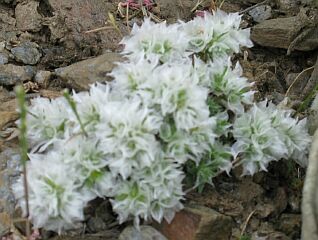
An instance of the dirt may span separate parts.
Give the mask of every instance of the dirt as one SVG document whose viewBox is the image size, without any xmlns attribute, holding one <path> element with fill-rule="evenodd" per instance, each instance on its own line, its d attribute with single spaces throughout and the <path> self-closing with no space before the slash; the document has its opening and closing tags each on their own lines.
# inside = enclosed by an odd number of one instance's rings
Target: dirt
<svg viewBox="0 0 318 240">
<path fill-rule="evenodd" d="M 129 13 L 137 15 L 127 22 L 117 11 L 119 0 L 92 0 L 88 1 L 78 0 L 71 1 L 59 0 L 0 0 L 0 52 L 9 57 L 8 64 L 0 65 L 0 69 L 4 69 L 0 74 L 0 150 L 14 144 L 14 123 L 16 119 L 14 95 L 12 91 L 15 84 L 29 82 L 38 84 L 37 88 L 29 90 L 28 97 L 39 96 L 53 97 L 60 96 L 60 92 L 65 86 L 80 89 L 85 89 L 81 83 L 72 84 L 72 81 L 65 81 L 54 71 L 76 63 L 88 59 L 110 52 L 119 52 L 121 48 L 119 43 L 122 37 L 128 33 L 133 23 L 142 21 L 142 13 Z M 287 239 L 298 239 L 300 235 L 300 210 L 301 194 L 304 177 L 304 170 L 288 162 L 279 162 L 271 165 L 267 173 L 259 173 L 252 177 L 241 178 L 238 169 L 230 177 L 223 175 L 217 178 L 213 187 L 207 186 L 203 194 L 192 192 L 187 195 L 188 201 L 209 207 L 233 219 L 232 239 L 238 239 L 243 235 L 255 239 Z M 293 48 L 290 55 L 286 55 L 291 42 L 305 30 L 302 26 L 295 33 L 293 26 L 302 6 L 315 12 L 314 7 L 277 0 L 268 2 L 272 9 L 272 18 L 257 25 L 248 14 L 244 12 L 243 23 L 244 27 L 254 27 L 255 40 L 258 44 L 235 57 L 243 66 L 245 76 L 254 81 L 258 99 L 268 98 L 279 104 L 287 95 L 294 101 L 300 101 L 307 97 L 300 93 L 309 80 L 310 87 L 316 85 L 310 77 L 315 65 L 318 51 L 316 47 L 308 49 L 304 43 Z M 157 0 L 157 5 L 151 10 L 156 19 L 174 22 L 178 19 L 187 20 L 194 16 L 192 10 L 198 2 L 193 0 Z M 30 68 L 13 56 L 12 50 L 26 42 L 36 43 L 41 56 L 33 67 L 32 77 L 26 69 Z M 253 0 L 226 0 L 222 6 L 223 10 L 230 12 L 242 11 L 263 1 Z M 84 239 L 100 239 L 113 238 L 119 234 L 118 228 L 112 234 L 100 232 L 91 233 Z M 267 28 L 284 16 L 286 23 L 278 25 L 284 30 L 269 30 L 271 35 L 266 35 Z M 109 13 L 115 17 L 117 30 L 113 28 L 102 29 L 106 26 L 112 26 L 109 22 Z M 198 9 L 208 9 L 211 5 L 211 0 L 202 2 Z M 83 239 L 76 236 L 71 236 L 64 239 Z M 298 75 L 306 69 L 306 75 L 301 74 L 301 82 Z M 41 82 L 43 71 L 47 77 Z M 258 238 L 254 236 L 265 236 L 269 238 Z M 33 77 L 38 71 L 38 78 Z M 71 73 L 75 70 L 69 67 Z"/>
</svg>

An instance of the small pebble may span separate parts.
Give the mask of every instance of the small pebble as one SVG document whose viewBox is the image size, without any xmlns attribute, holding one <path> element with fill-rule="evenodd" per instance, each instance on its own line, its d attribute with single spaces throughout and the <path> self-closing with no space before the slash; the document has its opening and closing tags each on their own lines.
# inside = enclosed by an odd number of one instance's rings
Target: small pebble
<svg viewBox="0 0 318 240">
<path fill-rule="evenodd" d="M 253 19 L 256 22 L 261 22 L 268 19 L 272 17 L 272 10 L 270 6 L 268 5 L 263 5 L 256 7 L 250 10 L 248 13 Z"/>
</svg>

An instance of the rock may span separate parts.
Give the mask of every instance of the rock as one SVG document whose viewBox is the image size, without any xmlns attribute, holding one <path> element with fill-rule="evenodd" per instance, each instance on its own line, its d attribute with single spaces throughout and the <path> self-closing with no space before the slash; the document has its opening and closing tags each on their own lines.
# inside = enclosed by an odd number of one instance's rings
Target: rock
<svg viewBox="0 0 318 240">
<path fill-rule="evenodd" d="M 299 28 L 301 28 L 299 25 L 301 21 L 300 16 L 294 16 L 296 17 L 281 18 L 266 20 L 258 24 L 252 28 L 251 39 L 258 44 L 262 46 L 279 48 L 288 49 L 291 44 L 299 34 Z M 293 48 L 296 50 L 305 51 L 310 51 L 316 49 L 318 46 L 318 26 Z"/>
<path fill-rule="evenodd" d="M 268 5 L 261 5 L 259 6 L 254 8 L 247 13 L 252 17 L 255 22 L 261 22 L 268 19 L 272 17 L 272 10 L 270 6 Z"/>
<path fill-rule="evenodd" d="M 98 57 L 82 61 L 63 68 L 59 68 L 55 70 L 56 75 L 66 82 L 68 85 L 76 90 L 87 90 L 90 84 L 97 82 L 104 82 L 112 79 L 106 75 L 111 72 L 115 65 L 114 63 L 124 60 L 118 53 L 113 53 L 109 52 L 111 53 L 106 53 Z"/>
<path fill-rule="evenodd" d="M 87 220 L 87 229 L 90 233 L 94 233 L 107 231 L 113 229 L 116 225 L 117 227 L 118 223 L 116 219 L 116 216 L 113 214 L 112 207 L 109 201 L 104 199 L 102 199 L 98 198 L 94 200 L 89 202 L 84 211 L 85 217 Z"/>
<path fill-rule="evenodd" d="M 18 46 L 11 49 L 11 53 L 13 54 L 16 61 L 26 64 L 30 65 L 34 65 L 38 63 L 42 55 L 38 49 L 39 46 L 36 44 L 32 42 L 24 42 Z"/>
<path fill-rule="evenodd" d="M 279 5 L 280 10 L 285 11 L 287 12 L 296 10 L 299 5 L 298 6 L 297 1 L 293 0 L 276 0 L 278 7 Z"/>
<path fill-rule="evenodd" d="M 35 1 L 31 0 L 29 1 L 23 1 L 17 5 L 15 9 L 15 13 L 16 21 L 17 21 L 16 25 L 19 30 L 25 31 L 29 31 L 38 32 L 42 27 L 41 20 L 42 22 L 42 16 L 38 13 L 39 1 Z"/>
<path fill-rule="evenodd" d="M 152 227 L 150 226 L 140 226 L 140 231 L 139 231 L 135 228 L 131 226 L 129 226 L 124 229 L 124 230 L 120 235 L 118 239 L 119 240 L 168 240 L 167 238 L 162 235 L 162 234 Z"/>
<path fill-rule="evenodd" d="M 1 96 L 0 99 L 0 103 L 1 101 L 0 108 L 0 112 L 14 112 L 15 114 L 17 107 L 17 100 L 15 98 L 10 100 L 8 99 L 12 98 L 11 94 L 10 97 L 1 99 Z"/>
<path fill-rule="evenodd" d="M 1 237 L 9 233 L 10 232 L 11 224 L 11 220 L 10 216 L 6 213 L 4 212 L 0 212 L 0 237 Z"/>
<path fill-rule="evenodd" d="M 189 206 L 184 209 L 176 214 L 173 220 L 170 224 L 164 221 L 156 227 L 170 240 L 223 240 L 230 239 L 232 227 L 232 219 L 209 208 L 201 206 L 194 206 Z"/>
<path fill-rule="evenodd" d="M 254 200 L 263 195 L 264 191 L 264 189 L 258 184 L 253 182 L 250 178 L 245 178 L 247 179 L 243 179 L 237 190 L 237 195 L 242 202 L 247 203 L 248 203 Z"/>
<path fill-rule="evenodd" d="M 104 222 L 102 218 L 96 217 L 91 217 L 93 218 L 89 218 L 87 222 L 87 227 L 89 231 L 94 233 L 103 231 L 109 229 L 109 228 L 105 222 Z"/>
<path fill-rule="evenodd" d="M 288 201 L 286 192 L 285 192 L 284 188 L 280 187 L 281 188 L 278 188 L 274 197 L 267 200 L 269 202 L 265 203 L 259 203 L 256 208 L 256 214 L 261 218 L 265 218 L 269 217 L 278 216 L 286 209 L 287 205 L 287 201 Z"/>
<path fill-rule="evenodd" d="M 0 117 L 1 115 L 0 122 L 0 130 L 2 130 L 2 129 L 7 123 L 12 122 L 13 122 L 18 119 L 18 113 L 14 111 L 13 112 L 1 111 L 0 112 Z"/>
<path fill-rule="evenodd" d="M 299 194 L 293 194 L 293 193 L 288 196 L 288 206 L 290 210 L 291 213 L 297 213 L 297 214 L 301 213 L 300 207 L 301 205 L 301 196 L 297 195 Z"/>
<path fill-rule="evenodd" d="M 9 60 L 9 55 L 8 54 L 4 52 L 0 52 L 0 65 L 7 64 Z"/>
<path fill-rule="evenodd" d="M 312 92 L 312 91 L 316 86 L 318 82 L 318 55 L 317 58 L 316 62 L 314 66 L 314 70 L 313 70 L 309 79 L 306 83 L 306 85 L 303 90 L 301 96 L 304 100 L 307 95 L 308 94 Z M 318 34 L 318 31 L 317 32 Z"/>
<path fill-rule="evenodd" d="M 109 224 L 115 221 L 116 221 L 116 217 L 114 216 L 112 211 L 112 207 L 109 201 L 105 200 L 100 205 L 96 207 L 95 212 L 96 217 L 101 218 L 105 223 Z"/>
<path fill-rule="evenodd" d="M 290 87 L 289 94 L 289 96 L 299 96 L 299 94 L 301 94 L 309 79 L 311 75 L 311 71 L 306 71 L 301 74 L 299 73 L 290 73 L 286 75 L 285 81 L 287 86 Z M 291 85 L 292 83 L 292 87 Z"/>
<path fill-rule="evenodd" d="M 178 20 L 178 19 L 182 19 L 185 20 L 190 18 L 192 14 L 191 10 L 196 6 L 196 2 L 195 1 L 187 0 L 179 1 L 163 0 L 159 0 L 157 1 L 156 1 L 160 9 L 160 15 L 163 19 L 167 19 L 168 22 L 174 22 Z"/>
<path fill-rule="evenodd" d="M 10 14 L 10 12 L 1 12 L 0 10 L 0 18 L 1 22 L 5 23 L 9 25 L 14 26 L 16 23 L 15 17 L 14 19 Z"/>
<path fill-rule="evenodd" d="M 301 219 L 301 214 L 282 214 L 278 221 L 278 226 L 277 230 L 278 230 L 285 233 L 287 235 L 293 239 L 299 238 L 300 237 Z"/>
<path fill-rule="evenodd" d="M 11 216 L 13 216 L 15 209 L 15 201 L 14 196 L 11 190 L 12 185 L 17 179 L 20 174 L 20 157 L 18 148 L 7 148 L 0 153 L 0 212 L 5 212 Z"/>
<path fill-rule="evenodd" d="M 21 83 L 25 81 L 30 81 L 33 77 L 35 75 L 35 71 L 33 67 L 29 66 L 18 66 L 11 64 L 8 64 L 4 65 L 0 65 L 0 85 L 8 86 L 9 85 L 13 85 Z"/>
<path fill-rule="evenodd" d="M 45 88 L 47 87 L 52 76 L 52 73 L 49 71 L 43 71 L 41 70 L 37 72 L 34 78 L 35 82 L 39 84 L 40 86 Z"/>
<path fill-rule="evenodd" d="M 115 50 L 118 46 L 118 43 L 122 37 L 122 36 L 114 30 L 110 35 L 108 31 L 100 31 L 95 33 L 85 34 L 86 31 L 105 26 L 105 23 L 108 19 L 106 12 L 116 12 L 116 4 L 112 1 L 108 1 L 92 0 L 88 1 L 76 0 L 71 1 L 59 0 L 46 0 L 47 4 L 51 14 L 53 17 L 47 19 L 46 24 L 50 31 L 50 40 L 54 42 L 62 42 L 66 45 L 81 49 L 82 51 L 90 47 L 89 51 L 95 48 L 99 48 Z M 118 26 L 125 34 L 126 27 L 125 25 L 118 22 Z"/>
<path fill-rule="evenodd" d="M 316 129 L 313 139 L 309 156 L 308 164 L 305 181 L 303 189 L 302 208 L 302 223 L 301 240 L 311 240 L 318 239 L 318 215 L 317 211 L 318 207 L 317 189 L 318 179 L 318 160 L 317 162 L 318 156 L 318 132 Z"/>
<path fill-rule="evenodd" d="M 290 238 L 285 235 L 286 234 L 279 232 L 277 232 L 273 231 L 275 232 L 270 232 L 261 234 L 257 232 L 254 232 L 251 237 L 250 239 L 253 240 L 291 240 Z"/>
</svg>

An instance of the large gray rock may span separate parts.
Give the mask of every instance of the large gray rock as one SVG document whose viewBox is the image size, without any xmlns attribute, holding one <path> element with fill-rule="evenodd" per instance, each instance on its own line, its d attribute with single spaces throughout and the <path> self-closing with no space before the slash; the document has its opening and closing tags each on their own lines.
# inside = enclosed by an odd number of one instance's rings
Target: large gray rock
<svg viewBox="0 0 318 240">
<path fill-rule="evenodd" d="M 162 235 L 162 234 L 152 227 L 150 226 L 140 226 L 140 230 L 139 231 L 135 228 L 131 226 L 127 227 L 126 227 L 122 233 L 120 235 L 118 240 L 167 240 L 167 238 Z"/>
<path fill-rule="evenodd" d="M 62 79 L 72 88 L 76 90 L 87 90 L 90 84 L 97 82 L 102 82 L 112 80 L 107 74 L 111 72 L 115 65 L 115 63 L 124 60 L 120 54 L 116 53 L 109 52 L 95 58 L 90 59 L 79 62 L 63 68 L 59 68 L 55 70 L 56 75 Z"/>
<path fill-rule="evenodd" d="M 41 54 L 39 50 L 38 51 L 38 46 L 36 43 L 30 42 L 25 42 L 13 48 L 12 47 L 11 52 L 15 58 L 16 61 L 19 62 L 29 65 L 34 65 L 38 63 L 41 57 Z"/>
<path fill-rule="evenodd" d="M 300 14 L 297 16 L 285 18 L 281 18 L 266 20 L 258 24 L 252 28 L 251 39 L 258 44 L 262 46 L 289 49 L 292 43 L 298 38 L 299 40 L 291 50 L 310 51 L 318 48 L 318 24 L 316 27 L 312 26 L 307 29 L 309 25 L 304 19 L 305 18 L 303 14 Z M 306 29 L 306 35 L 300 36 L 303 32 L 304 33 L 302 29 Z"/>
<path fill-rule="evenodd" d="M 35 71 L 33 67 L 29 66 L 18 66 L 11 64 L 8 64 L 4 65 L 0 65 L 0 85 L 4 85 L 6 86 L 10 85 L 14 85 L 27 81 L 31 80 L 34 76 L 35 75 Z"/>
</svg>

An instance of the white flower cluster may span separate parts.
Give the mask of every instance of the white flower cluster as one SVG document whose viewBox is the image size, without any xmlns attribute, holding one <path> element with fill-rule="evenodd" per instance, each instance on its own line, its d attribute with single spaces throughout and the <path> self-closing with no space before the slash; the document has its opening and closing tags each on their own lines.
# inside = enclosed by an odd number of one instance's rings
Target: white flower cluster
<svg viewBox="0 0 318 240">
<path fill-rule="evenodd" d="M 291 112 L 280 110 L 270 103 L 253 104 L 253 92 L 247 79 L 242 76 L 242 69 L 238 63 L 233 67 L 230 57 L 242 47 L 252 47 L 248 29 L 242 30 L 239 27 L 241 17 L 237 14 L 227 14 L 219 10 L 212 14 L 208 13 L 187 23 L 181 22 L 170 25 L 163 23 L 156 24 L 147 19 L 140 27 L 135 25 L 130 36 L 123 39 L 125 47 L 123 52 L 128 60 L 118 64 L 111 74 L 115 80 L 109 84 L 93 84 L 88 92 L 73 93 L 71 101 L 67 98 L 59 98 L 52 100 L 37 98 L 32 101 L 27 121 L 29 138 L 32 148 L 27 165 L 29 191 L 30 217 L 35 227 L 59 231 L 71 228 L 84 219 L 83 209 L 89 201 L 97 197 L 108 197 L 121 223 L 132 218 L 138 227 L 140 219 L 154 219 L 159 222 L 163 219 L 171 222 L 175 212 L 183 207 L 181 202 L 184 198 L 183 182 L 186 166 L 189 162 L 194 166 L 197 175 L 196 186 L 210 181 L 220 171 L 230 172 L 235 157 L 240 157 L 246 174 L 252 174 L 260 169 L 265 170 L 269 161 L 291 157 L 301 161 L 310 139 L 304 126 L 305 122 L 291 118 Z M 25 212 L 25 202 L 22 181 L 18 181 L 14 189 L 19 204 Z"/>
</svg>

